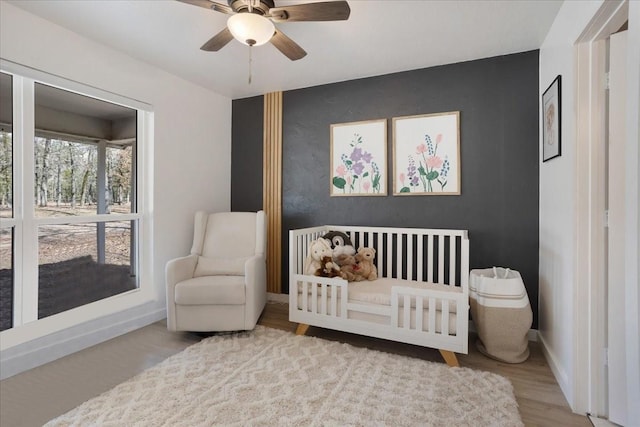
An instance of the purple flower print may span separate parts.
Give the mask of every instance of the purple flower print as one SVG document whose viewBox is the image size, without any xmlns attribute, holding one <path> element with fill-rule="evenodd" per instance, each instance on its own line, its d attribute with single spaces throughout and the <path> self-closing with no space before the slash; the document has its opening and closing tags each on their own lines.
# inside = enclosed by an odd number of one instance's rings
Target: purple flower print
<svg viewBox="0 0 640 427">
<path fill-rule="evenodd" d="M 346 152 L 340 153 L 340 158 L 341 164 L 335 167 L 332 182 L 333 186 L 345 194 L 358 193 L 371 191 L 377 193 L 381 192 L 381 181 L 384 177 L 380 174 L 380 170 L 374 159 L 374 155 L 370 152 L 363 150 L 363 144 L 366 148 L 366 144 L 361 135 L 354 133 L 350 145 L 351 153 Z"/>
<path fill-rule="evenodd" d="M 352 168 L 353 172 L 357 175 L 361 175 L 364 169 L 364 167 L 363 163 L 359 162 L 356 162 L 353 166 Z"/>
<path fill-rule="evenodd" d="M 367 164 L 371 163 L 372 159 L 372 154 L 368 152 L 364 152 L 364 154 L 362 156 L 362 160 L 364 160 Z"/>
<path fill-rule="evenodd" d="M 409 156 L 408 160 L 407 175 L 409 179 L 410 186 L 417 186 L 419 183 L 419 178 L 417 174 L 416 173 L 417 169 L 415 163 L 415 162 L 412 156 Z"/>
<path fill-rule="evenodd" d="M 361 160 L 363 156 L 362 151 L 363 150 L 359 147 L 355 147 L 353 151 L 350 156 L 350 159 L 355 162 L 357 162 Z"/>
</svg>

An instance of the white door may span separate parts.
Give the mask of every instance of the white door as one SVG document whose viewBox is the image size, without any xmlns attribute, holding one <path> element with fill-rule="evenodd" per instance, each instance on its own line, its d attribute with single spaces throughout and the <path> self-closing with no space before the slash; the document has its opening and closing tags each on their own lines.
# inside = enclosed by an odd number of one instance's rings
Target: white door
<svg viewBox="0 0 640 427">
<path fill-rule="evenodd" d="M 627 425 L 626 390 L 625 313 L 625 196 L 626 99 L 627 95 L 626 78 L 627 56 L 627 31 L 610 35 L 609 105 L 608 181 L 608 237 L 607 241 L 608 277 L 607 293 L 608 297 L 608 404 L 609 420 L 621 425 Z"/>
</svg>

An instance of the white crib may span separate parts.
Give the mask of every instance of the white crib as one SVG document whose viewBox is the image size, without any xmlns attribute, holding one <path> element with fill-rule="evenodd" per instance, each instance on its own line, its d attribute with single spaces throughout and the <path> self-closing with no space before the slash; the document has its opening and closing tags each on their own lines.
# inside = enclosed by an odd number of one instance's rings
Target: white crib
<svg viewBox="0 0 640 427">
<path fill-rule="evenodd" d="M 299 324 L 297 333 L 304 334 L 310 325 L 439 349 L 449 366 L 459 366 L 455 353 L 468 353 L 469 272 L 469 243 L 467 230 L 459 230 L 336 226 L 321 226 L 290 231 L 290 255 L 289 320 Z M 361 246 L 375 248 L 378 279 L 374 281 L 350 282 L 340 278 L 327 278 L 305 275 L 303 267 L 310 242 L 324 235 L 329 231 L 340 231 L 349 235 L 356 249 Z"/>
</svg>

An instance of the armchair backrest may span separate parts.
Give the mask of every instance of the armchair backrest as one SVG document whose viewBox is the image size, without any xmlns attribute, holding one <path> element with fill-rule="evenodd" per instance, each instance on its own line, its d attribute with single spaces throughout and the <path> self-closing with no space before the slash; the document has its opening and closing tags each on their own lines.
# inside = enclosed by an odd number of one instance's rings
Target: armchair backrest
<svg viewBox="0 0 640 427">
<path fill-rule="evenodd" d="M 226 212 L 210 214 L 199 210 L 195 216 L 194 239 L 191 254 L 196 254 L 206 258 L 219 258 L 223 259 L 249 257 L 259 254 L 264 255 L 266 250 L 266 220 L 264 211 L 252 212 Z"/>
</svg>

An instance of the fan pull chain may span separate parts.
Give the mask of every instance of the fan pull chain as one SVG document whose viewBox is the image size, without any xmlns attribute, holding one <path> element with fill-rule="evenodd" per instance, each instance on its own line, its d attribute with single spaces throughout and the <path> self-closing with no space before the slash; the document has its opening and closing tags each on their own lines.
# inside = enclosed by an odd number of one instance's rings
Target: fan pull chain
<svg viewBox="0 0 640 427">
<path fill-rule="evenodd" d="M 249 49 L 249 69 L 248 84 L 250 85 L 252 81 L 252 47 L 250 44 Z"/>
</svg>

